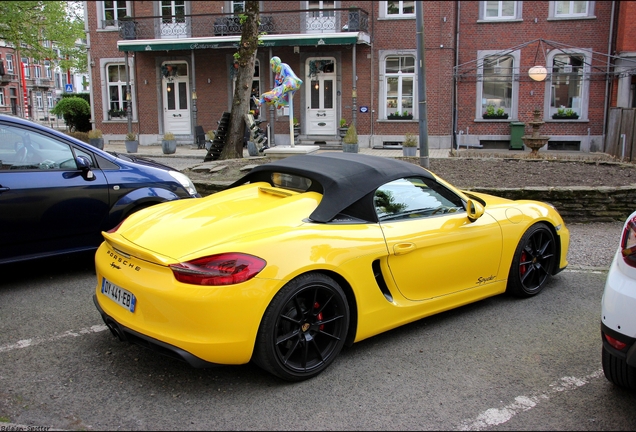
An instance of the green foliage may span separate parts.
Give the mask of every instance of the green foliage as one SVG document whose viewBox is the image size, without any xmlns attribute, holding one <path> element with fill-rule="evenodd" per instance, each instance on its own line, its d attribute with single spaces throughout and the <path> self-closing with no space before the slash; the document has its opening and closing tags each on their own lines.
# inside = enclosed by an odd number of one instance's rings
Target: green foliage
<svg viewBox="0 0 636 432">
<path fill-rule="evenodd" d="M 90 119 L 90 107 L 88 102 L 84 99 L 80 97 L 67 97 L 60 100 L 57 105 L 50 110 L 51 113 L 55 115 L 62 115 L 70 131 L 88 132 L 91 128 Z"/>
<path fill-rule="evenodd" d="M 88 133 L 86 132 L 72 131 L 74 132 L 69 132 L 68 135 L 80 140 L 86 143 L 90 143 L 90 138 Z"/>
<path fill-rule="evenodd" d="M 86 47 L 82 45 L 76 46 L 76 40 L 85 38 L 83 18 L 82 1 L 1 1 L 0 6 L 0 39 L 7 43 L 20 48 L 22 56 L 31 57 L 36 60 L 53 59 L 59 61 L 59 65 L 63 70 L 74 68 L 80 71 L 86 71 Z M 60 56 L 58 57 L 52 46 L 46 47 L 41 44 L 42 40 L 54 42 L 56 48 L 60 48 Z"/>
<path fill-rule="evenodd" d="M 403 147 L 416 147 L 417 145 L 417 141 L 414 135 L 410 133 L 406 133 L 405 136 L 405 140 L 402 144 Z"/>
<path fill-rule="evenodd" d="M 207 132 L 208 140 L 212 141 L 213 140 L 214 140 L 216 133 L 216 131 L 214 130 L 210 130 Z"/>
<path fill-rule="evenodd" d="M 345 118 L 341 118 L 340 121 L 340 128 L 345 128 L 349 127 L 349 125 L 346 120 Z"/>
<path fill-rule="evenodd" d="M 136 134 L 132 132 L 126 133 L 125 140 L 130 141 L 135 141 L 137 138 Z"/>
<path fill-rule="evenodd" d="M 358 142 L 358 138 L 356 129 L 355 125 L 350 125 L 343 139 L 343 143 L 348 144 L 357 144 Z"/>
<path fill-rule="evenodd" d="M 173 140 L 175 139 L 175 135 L 171 132 L 166 132 L 164 135 L 163 140 Z"/>
</svg>

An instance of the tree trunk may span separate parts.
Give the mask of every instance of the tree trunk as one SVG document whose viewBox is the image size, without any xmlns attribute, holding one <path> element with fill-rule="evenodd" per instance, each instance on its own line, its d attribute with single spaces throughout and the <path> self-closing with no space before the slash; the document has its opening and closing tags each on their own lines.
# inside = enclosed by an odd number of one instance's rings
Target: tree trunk
<svg viewBox="0 0 636 432">
<path fill-rule="evenodd" d="M 234 56 L 238 69 L 231 111 L 229 134 L 224 148 L 219 159 L 228 159 L 243 158 L 243 142 L 245 131 L 244 115 L 249 112 L 251 91 L 255 65 L 255 61 L 258 48 L 259 24 L 260 18 L 259 1 L 245 1 L 245 12 L 241 14 L 242 32 L 239 50 Z"/>
</svg>

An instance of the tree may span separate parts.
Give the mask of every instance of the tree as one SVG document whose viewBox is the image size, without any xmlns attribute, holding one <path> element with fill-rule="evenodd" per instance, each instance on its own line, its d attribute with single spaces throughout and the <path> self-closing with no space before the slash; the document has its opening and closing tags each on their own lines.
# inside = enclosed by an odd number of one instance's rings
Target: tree
<svg viewBox="0 0 636 432">
<path fill-rule="evenodd" d="M 245 12 L 240 15 L 242 31 L 238 52 L 234 54 L 235 61 L 238 66 L 238 70 L 231 111 L 230 124 L 227 140 L 219 159 L 231 159 L 242 158 L 243 152 L 243 140 L 245 132 L 244 116 L 249 112 L 252 81 L 254 73 L 255 61 L 259 43 L 259 26 L 260 18 L 259 1 L 245 1 Z"/>
<path fill-rule="evenodd" d="M 55 115 L 62 115 L 70 131 L 86 132 L 91 129 L 90 118 L 90 105 L 83 97 L 64 97 L 49 111 Z"/>
<path fill-rule="evenodd" d="M 77 40 L 85 37 L 81 2 L 73 1 L 0 1 L 0 38 L 20 51 L 21 56 L 30 57 L 38 61 L 47 59 L 56 61 L 62 69 L 73 68 L 82 71 L 87 71 L 85 46 L 76 44 Z M 45 46 L 44 41 L 53 42 L 60 52 L 59 58 L 51 43 Z"/>
</svg>

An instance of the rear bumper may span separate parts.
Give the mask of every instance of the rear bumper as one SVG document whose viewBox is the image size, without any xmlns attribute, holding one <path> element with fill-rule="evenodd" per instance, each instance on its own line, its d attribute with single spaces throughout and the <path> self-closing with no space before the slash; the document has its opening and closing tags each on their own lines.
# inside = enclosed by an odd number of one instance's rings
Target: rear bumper
<svg viewBox="0 0 636 432">
<path fill-rule="evenodd" d="M 196 368 L 207 368 L 220 366 L 219 364 L 208 362 L 182 349 L 147 336 L 123 326 L 105 312 L 100 306 L 96 296 L 94 293 L 93 298 L 94 303 L 104 322 L 114 336 L 118 338 L 122 343 L 126 341 L 149 349 L 159 354 L 172 358 L 186 362 Z"/>
</svg>

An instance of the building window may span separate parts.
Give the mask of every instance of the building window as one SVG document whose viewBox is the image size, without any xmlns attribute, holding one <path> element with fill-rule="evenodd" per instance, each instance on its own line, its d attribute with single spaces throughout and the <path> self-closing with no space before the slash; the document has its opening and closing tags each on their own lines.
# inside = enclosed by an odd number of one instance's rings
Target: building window
<svg viewBox="0 0 636 432">
<path fill-rule="evenodd" d="M 510 56 L 490 56 L 484 58 L 483 63 L 482 100 L 481 108 L 482 118 L 486 112 L 490 114 L 493 112 L 500 117 L 507 117 L 501 114 L 511 115 L 513 92 L 512 93 L 513 81 L 514 59 Z"/>
<path fill-rule="evenodd" d="M 476 119 L 495 120 L 501 119 L 503 120 L 516 118 L 518 109 L 519 87 L 518 74 L 520 58 L 520 51 L 515 51 L 502 56 L 500 51 L 478 51 L 478 78 L 476 90 Z"/>
<path fill-rule="evenodd" d="M 125 98 L 126 94 L 126 88 L 127 76 L 124 64 L 111 64 L 107 66 L 108 88 L 108 98 L 109 116 L 110 118 L 125 117 L 124 113 L 127 108 L 127 103 Z"/>
<path fill-rule="evenodd" d="M 43 108 L 43 102 L 42 93 L 40 92 L 36 92 L 36 107 L 40 110 L 44 109 Z"/>
<path fill-rule="evenodd" d="M 549 113 L 550 117 L 568 110 L 572 110 L 577 116 L 582 117 L 583 111 L 582 101 L 584 93 L 584 89 L 585 57 L 581 54 L 556 54 L 552 59 L 551 63 L 552 67 L 550 97 L 550 108 Z"/>
<path fill-rule="evenodd" d="M 570 17 L 587 16 L 588 12 L 588 1 L 556 1 L 555 8 L 555 17 Z"/>
<path fill-rule="evenodd" d="M 46 78 L 51 79 L 52 77 L 52 73 L 50 61 L 48 61 L 48 60 L 44 62 L 45 74 Z"/>
<path fill-rule="evenodd" d="M 51 92 L 47 92 L 47 107 L 50 108 L 48 109 L 53 108 L 53 99 L 52 94 Z"/>
<path fill-rule="evenodd" d="M 231 1 L 231 8 L 232 12 L 236 14 L 245 12 L 245 1 Z"/>
<path fill-rule="evenodd" d="M 41 69 L 39 65 L 35 64 L 34 64 L 33 68 L 34 72 L 34 77 L 37 78 L 41 78 Z"/>
<path fill-rule="evenodd" d="M 5 104 L 5 102 L 4 89 L 0 89 L 0 106 L 4 106 Z"/>
<path fill-rule="evenodd" d="M 594 1 L 551 1 L 549 4 L 549 19 L 577 19 L 594 17 Z"/>
<path fill-rule="evenodd" d="M 386 17 L 399 17 L 406 16 L 411 17 L 415 15 L 415 11 L 414 7 L 415 1 L 399 0 L 401 1 L 393 0 L 385 1 L 386 7 L 384 11 Z"/>
<path fill-rule="evenodd" d="M 483 1 L 481 6 L 483 9 L 480 14 L 482 20 L 507 20 L 519 18 L 518 16 L 517 7 L 518 2 L 514 1 Z"/>
<path fill-rule="evenodd" d="M 14 73 L 13 56 L 12 54 L 7 54 L 6 56 L 7 68 L 7 72 L 11 73 L 12 74 Z"/>
<path fill-rule="evenodd" d="M 117 25 L 117 21 L 122 19 L 126 14 L 127 16 L 126 1 L 103 1 L 103 11 L 104 27 L 112 27 Z"/>
<path fill-rule="evenodd" d="M 24 75 L 27 79 L 31 77 L 30 69 L 29 65 L 28 58 L 22 58 L 21 61 L 23 65 L 24 71 Z"/>
<path fill-rule="evenodd" d="M 397 119 L 401 118 L 406 119 L 412 118 L 416 114 L 414 110 L 414 104 L 416 83 L 415 64 L 415 56 L 406 55 L 402 56 L 392 55 L 388 55 L 383 62 L 384 70 L 384 77 L 383 81 L 384 87 L 383 95 L 385 100 L 384 107 L 385 107 L 384 118 L 389 119 Z"/>
</svg>

